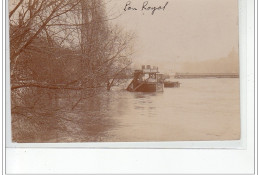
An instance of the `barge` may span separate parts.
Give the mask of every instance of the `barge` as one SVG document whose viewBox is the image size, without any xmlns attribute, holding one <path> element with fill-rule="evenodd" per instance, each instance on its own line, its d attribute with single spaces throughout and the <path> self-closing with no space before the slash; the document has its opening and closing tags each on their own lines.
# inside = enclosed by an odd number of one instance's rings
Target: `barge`
<svg viewBox="0 0 260 175">
<path fill-rule="evenodd" d="M 164 87 L 175 87 L 179 88 L 181 83 L 177 82 L 179 81 L 174 82 L 170 81 L 164 81 Z"/>
</svg>

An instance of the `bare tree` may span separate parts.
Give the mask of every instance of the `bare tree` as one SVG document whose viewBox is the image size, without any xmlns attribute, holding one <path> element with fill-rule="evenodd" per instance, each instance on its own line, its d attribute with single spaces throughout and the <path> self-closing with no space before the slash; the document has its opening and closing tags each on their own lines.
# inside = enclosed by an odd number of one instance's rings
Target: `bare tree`
<svg viewBox="0 0 260 175">
<path fill-rule="evenodd" d="M 105 9 L 105 3 L 101 0 L 23 0 L 16 3 L 10 11 L 10 40 L 11 52 L 10 56 L 11 60 L 11 89 L 14 103 L 18 102 L 16 99 L 23 94 L 19 103 L 26 98 L 26 94 L 36 94 L 35 103 L 29 104 L 29 106 L 40 102 L 37 94 L 47 94 L 54 92 L 59 95 L 65 91 L 75 91 L 64 94 L 73 94 L 78 96 L 78 100 L 72 104 L 73 108 L 80 101 L 89 97 L 89 95 L 99 91 L 99 88 L 106 88 L 109 90 L 112 86 L 120 84 L 129 72 L 128 66 L 132 63 L 130 58 L 132 51 L 131 44 L 133 40 L 133 34 L 126 33 L 118 27 L 110 24 Z M 27 106 L 29 102 L 26 102 L 23 106 Z"/>
</svg>

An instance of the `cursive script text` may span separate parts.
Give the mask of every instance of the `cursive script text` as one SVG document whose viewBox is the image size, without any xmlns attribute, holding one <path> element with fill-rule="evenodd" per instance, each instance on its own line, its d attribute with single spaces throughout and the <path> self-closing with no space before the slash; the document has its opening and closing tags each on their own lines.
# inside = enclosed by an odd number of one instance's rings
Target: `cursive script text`
<svg viewBox="0 0 260 175">
<path fill-rule="evenodd" d="M 144 11 L 151 11 L 151 14 L 154 15 L 156 11 L 164 11 L 169 3 L 168 1 L 166 2 L 162 5 L 155 6 L 151 6 L 149 3 L 149 1 L 147 1 L 143 2 L 142 6 L 141 8 L 135 7 L 133 6 L 131 1 L 127 1 L 124 8 L 124 11 L 135 11 L 139 10 Z"/>
</svg>

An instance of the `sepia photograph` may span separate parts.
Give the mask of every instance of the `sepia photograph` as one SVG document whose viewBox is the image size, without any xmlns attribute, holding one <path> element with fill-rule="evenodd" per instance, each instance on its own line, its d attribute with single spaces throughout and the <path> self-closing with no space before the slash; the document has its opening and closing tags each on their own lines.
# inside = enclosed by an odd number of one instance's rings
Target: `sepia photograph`
<svg viewBox="0 0 260 175">
<path fill-rule="evenodd" d="M 8 0 L 9 23 L 11 114 L 11 135 L 13 143 L 56 143 L 111 142 L 155 142 L 178 141 L 225 141 L 240 140 L 241 134 L 240 102 L 239 25 L 239 17 L 238 0 L 115 0 Z"/>
</svg>

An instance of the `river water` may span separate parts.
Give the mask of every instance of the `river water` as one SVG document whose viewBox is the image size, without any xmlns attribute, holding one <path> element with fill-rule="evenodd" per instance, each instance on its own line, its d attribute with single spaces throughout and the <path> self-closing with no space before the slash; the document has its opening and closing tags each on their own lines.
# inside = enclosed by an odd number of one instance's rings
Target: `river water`
<svg viewBox="0 0 260 175">
<path fill-rule="evenodd" d="M 77 105 L 76 109 L 69 111 L 60 111 L 56 117 L 54 122 L 49 122 L 55 118 L 51 117 L 46 118 L 42 124 L 43 129 L 36 130 L 27 137 L 22 137 L 28 140 L 16 140 L 19 142 L 99 142 L 97 141 L 107 142 L 120 141 L 118 142 L 139 141 L 168 141 L 201 140 L 232 140 L 240 138 L 240 119 L 239 96 L 239 79 L 177 79 L 181 84 L 181 88 L 164 88 L 164 92 L 149 93 L 135 92 L 129 92 L 124 89 L 127 85 L 120 87 L 113 87 L 111 91 L 102 93 L 99 95 L 83 101 Z"/>
</svg>

